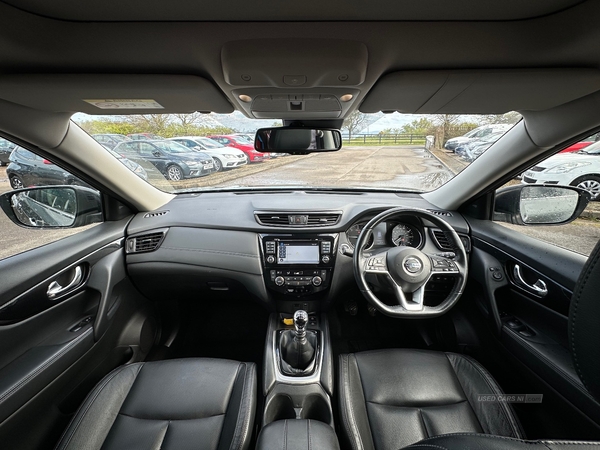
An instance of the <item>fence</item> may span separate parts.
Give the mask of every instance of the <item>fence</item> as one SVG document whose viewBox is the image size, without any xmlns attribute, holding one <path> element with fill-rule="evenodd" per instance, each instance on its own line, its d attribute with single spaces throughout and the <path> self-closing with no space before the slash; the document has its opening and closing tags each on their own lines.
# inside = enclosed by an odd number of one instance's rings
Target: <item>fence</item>
<svg viewBox="0 0 600 450">
<path fill-rule="evenodd" d="M 355 134 L 351 136 L 343 136 L 343 142 L 347 145 L 410 145 L 425 144 L 426 139 L 426 135 L 408 134 Z"/>
</svg>

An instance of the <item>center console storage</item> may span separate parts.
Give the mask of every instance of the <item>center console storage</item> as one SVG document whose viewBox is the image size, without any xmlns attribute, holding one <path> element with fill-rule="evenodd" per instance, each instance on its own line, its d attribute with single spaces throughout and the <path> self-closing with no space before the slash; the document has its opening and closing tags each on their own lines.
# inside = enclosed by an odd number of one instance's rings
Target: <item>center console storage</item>
<svg viewBox="0 0 600 450">
<path fill-rule="evenodd" d="M 283 421 L 274 422 L 263 428 L 259 436 L 256 448 L 258 450 L 277 450 L 281 449 L 296 450 L 309 450 L 313 449 L 326 450 L 339 450 L 339 444 L 336 436 L 332 428 L 318 421 L 312 420 L 281 420 Z"/>
</svg>

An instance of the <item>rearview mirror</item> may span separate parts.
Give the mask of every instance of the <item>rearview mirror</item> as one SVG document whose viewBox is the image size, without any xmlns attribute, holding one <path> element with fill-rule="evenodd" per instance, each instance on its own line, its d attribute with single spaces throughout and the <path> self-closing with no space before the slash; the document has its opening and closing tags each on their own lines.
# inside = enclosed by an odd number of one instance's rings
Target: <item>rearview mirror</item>
<svg viewBox="0 0 600 450">
<path fill-rule="evenodd" d="M 501 189 L 496 192 L 493 220 L 522 225 L 555 225 L 568 223 L 576 219 L 583 211 L 591 199 L 589 192 L 579 188 L 568 186 L 544 185 L 518 185 Z"/>
<path fill-rule="evenodd" d="M 342 146 L 342 139 L 340 131 L 336 129 L 315 129 L 299 127 L 278 127 L 274 128 L 264 128 L 257 131 L 255 139 L 255 150 L 262 152 L 278 152 L 296 154 L 305 154 L 315 152 L 327 152 L 340 150 Z"/>
<path fill-rule="evenodd" d="M 50 187 L 39 187 L 27 188 L 8 192 L 0 195 L 0 206 L 6 215 L 17 225 L 29 228 L 73 228 L 103 221 L 101 197 L 98 192 L 92 189 L 78 186 L 52 186 Z"/>
</svg>

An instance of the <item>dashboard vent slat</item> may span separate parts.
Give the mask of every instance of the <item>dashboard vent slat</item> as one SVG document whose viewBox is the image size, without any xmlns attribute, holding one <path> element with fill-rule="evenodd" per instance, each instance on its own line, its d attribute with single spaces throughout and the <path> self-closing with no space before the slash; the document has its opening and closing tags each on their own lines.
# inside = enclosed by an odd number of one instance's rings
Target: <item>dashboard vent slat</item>
<svg viewBox="0 0 600 450">
<path fill-rule="evenodd" d="M 164 239 L 166 231 L 161 231 L 135 236 L 127 239 L 126 248 L 127 253 L 138 253 L 151 252 L 156 250 L 160 245 Z"/>
<path fill-rule="evenodd" d="M 256 221 L 260 224 L 265 226 L 284 227 L 301 227 L 310 228 L 317 227 L 332 226 L 338 223 L 341 217 L 341 213 L 337 212 L 315 212 L 311 213 L 303 212 L 295 212 L 271 213 L 257 212 L 255 215 Z"/>
<path fill-rule="evenodd" d="M 166 215 L 169 211 L 170 210 L 165 210 L 161 211 L 157 211 L 146 213 L 144 216 L 144 218 L 150 218 L 162 216 Z"/>
<path fill-rule="evenodd" d="M 438 210 L 428 209 L 429 212 L 435 215 L 439 216 L 448 217 L 452 217 L 452 213 L 451 213 L 447 211 Z"/>
<path fill-rule="evenodd" d="M 445 234 L 442 230 L 436 229 L 432 230 L 432 234 L 437 245 L 440 249 L 447 251 L 453 251 L 454 247 L 453 243 L 450 237 Z"/>
</svg>

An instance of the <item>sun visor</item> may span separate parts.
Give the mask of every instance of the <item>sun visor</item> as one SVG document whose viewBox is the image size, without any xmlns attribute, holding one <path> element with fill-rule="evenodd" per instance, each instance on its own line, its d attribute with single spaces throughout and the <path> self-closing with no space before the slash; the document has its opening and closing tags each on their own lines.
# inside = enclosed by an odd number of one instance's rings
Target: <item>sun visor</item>
<svg viewBox="0 0 600 450">
<path fill-rule="evenodd" d="M 21 74 L 21 75 L 0 75 L 0 98 L 18 104 L 42 111 L 80 113 L 96 115 L 190 113 L 195 111 L 225 113 L 233 112 L 233 106 L 222 93 L 209 81 L 201 77 L 186 75 L 149 75 L 75 74 Z"/>
<path fill-rule="evenodd" d="M 443 71 L 411 71 L 390 73 L 381 77 L 365 98 L 359 109 L 363 113 L 388 112 L 396 111 L 404 113 L 427 114 L 501 114 L 509 111 L 544 110 L 560 105 L 600 90 L 600 71 L 595 69 L 524 69 L 519 70 Z"/>
</svg>

